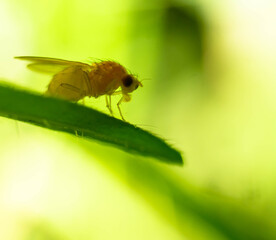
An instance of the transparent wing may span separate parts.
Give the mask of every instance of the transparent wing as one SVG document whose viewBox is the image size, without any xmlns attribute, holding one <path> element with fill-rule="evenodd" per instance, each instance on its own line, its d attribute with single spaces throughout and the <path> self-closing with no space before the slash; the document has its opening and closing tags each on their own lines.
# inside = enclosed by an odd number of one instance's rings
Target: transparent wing
<svg viewBox="0 0 276 240">
<path fill-rule="evenodd" d="M 65 60 L 54 58 L 43 57 L 25 56 L 17 56 L 19 57 L 15 57 L 15 59 L 30 61 L 31 63 L 26 66 L 31 70 L 44 73 L 53 74 L 63 70 L 65 68 L 71 66 L 81 66 L 84 70 L 89 68 L 92 67 L 85 63 L 74 61 Z"/>
</svg>

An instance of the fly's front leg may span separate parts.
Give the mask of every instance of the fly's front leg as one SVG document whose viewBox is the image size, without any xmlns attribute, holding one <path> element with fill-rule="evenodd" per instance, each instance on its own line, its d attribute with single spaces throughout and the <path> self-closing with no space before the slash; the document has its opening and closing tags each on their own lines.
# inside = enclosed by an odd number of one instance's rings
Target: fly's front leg
<svg viewBox="0 0 276 240">
<path fill-rule="evenodd" d="M 108 95 L 105 96 L 106 100 L 106 106 L 109 110 L 111 115 L 113 116 L 113 113 L 111 105 L 111 95 L 107 96 Z"/>
<path fill-rule="evenodd" d="M 120 89 L 119 91 L 113 92 L 112 95 L 117 95 L 122 94 L 122 91 Z"/>
<path fill-rule="evenodd" d="M 117 104 L 118 109 L 121 117 L 123 121 L 126 121 L 123 116 L 120 108 L 120 105 L 124 99 L 124 95 L 119 101 Z"/>
</svg>

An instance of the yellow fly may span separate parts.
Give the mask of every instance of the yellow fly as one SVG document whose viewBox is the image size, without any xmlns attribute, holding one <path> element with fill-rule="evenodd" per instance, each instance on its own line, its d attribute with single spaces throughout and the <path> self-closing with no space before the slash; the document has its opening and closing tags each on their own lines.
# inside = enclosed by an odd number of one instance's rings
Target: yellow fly
<svg viewBox="0 0 276 240">
<path fill-rule="evenodd" d="M 26 56 L 22 56 L 18 57 L 14 57 L 17 59 L 31 61 L 28 65 L 28 68 L 32 70 L 47 73 L 54 74 L 46 92 L 46 95 L 60 98 L 71 101 L 78 101 L 87 96 L 96 98 L 102 95 L 106 95 L 106 105 L 109 110 L 111 115 L 113 115 L 111 104 L 111 96 L 121 94 L 122 96 L 117 105 L 120 114 L 122 119 L 125 120 L 120 109 L 120 104 L 123 102 L 127 102 L 131 100 L 130 93 L 137 89 L 139 85 L 142 86 L 141 82 L 136 79 L 133 75 L 128 73 L 124 67 L 118 63 L 113 61 L 104 61 L 92 63 L 91 65 L 84 63 L 75 61 L 71 61 L 53 58 Z"/>
</svg>

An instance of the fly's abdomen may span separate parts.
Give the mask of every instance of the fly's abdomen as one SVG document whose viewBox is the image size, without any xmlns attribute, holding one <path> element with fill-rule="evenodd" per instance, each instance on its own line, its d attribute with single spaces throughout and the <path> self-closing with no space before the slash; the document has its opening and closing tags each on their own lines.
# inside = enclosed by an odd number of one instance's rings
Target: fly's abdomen
<svg viewBox="0 0 276 240">
<path fill-rule="evenodd" d="M 53 76 L 53 78 L 50 83 L 47 90 L 46 95 L 50 95 L 51 96 L 60 98 L 71 101 L 77 101 L 89 95 L 90 87 L 90 85 L 87 73 L 77 66 L 73 66 L 65 69 Z"/>
</svg>

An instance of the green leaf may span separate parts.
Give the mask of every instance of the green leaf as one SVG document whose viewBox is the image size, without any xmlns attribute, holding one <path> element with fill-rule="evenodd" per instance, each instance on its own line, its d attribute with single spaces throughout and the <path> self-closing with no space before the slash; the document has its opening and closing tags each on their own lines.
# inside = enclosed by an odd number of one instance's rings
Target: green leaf
<svg viewBox="0 0 276 240">
<path fill-rule="evenodd" d="M 54 98 L 46 97 L 40 95 L 6 86 L 0 85 L 0 115 L 6 117 L 36 125 L 46 128 L 69 133 L 91 139 L 95 139 L 105 143 L 109 143 L 126 151 L 141 155 L 154 157 L 165 162 L 173 164 L 183 164 L 181 154 L 166 143 L 161 139 L 135 126 L 92 109 L 70 102 Z"/>
</svg>

